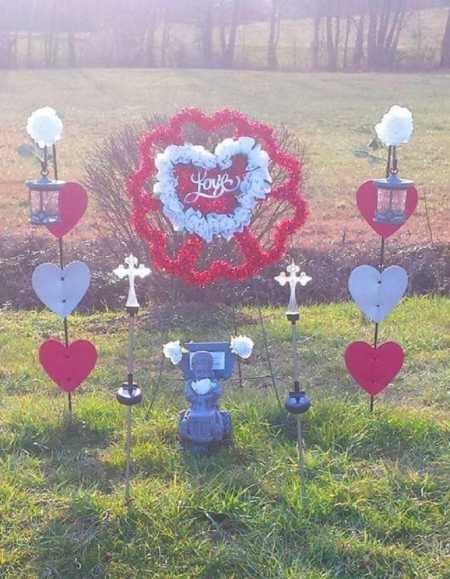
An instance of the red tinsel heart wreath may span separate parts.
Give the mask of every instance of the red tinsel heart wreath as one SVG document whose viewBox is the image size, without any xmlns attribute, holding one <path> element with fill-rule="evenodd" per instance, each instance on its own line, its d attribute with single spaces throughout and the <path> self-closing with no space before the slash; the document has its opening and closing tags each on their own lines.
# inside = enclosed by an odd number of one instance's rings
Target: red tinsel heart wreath
<svg viewBox="0 0 450 579">
<path fill-rule="evenodd" d="M 263 268 L 280 260 L 285 254 L 289 236 L 300 229 L 306 221 L 307 215 L 306 204 L 299 191 L 301 180 L 301 165 L 298 159 L 280 149 L 272 128 L 267 125 L 251 120 L 238 111 L 222 110 L 209 117 L 197 109 L 185 109 L 171 118 L 168 122 L 143 135 L 139 143 L 140 165 L 137 171 L 129 177 L 127 185 L 133 207 L 132 223 L 139 236 L 148 242 L 153 268 L 160 269 L 172 275 L 180 277 L 188 283 L 199 286 L 206 286 L 221 278 L 233 281 L 240 281 L 250 278 Z M 194 125 L 203 131 L 213 135 L 225 127 L 233 127 L 233 138 L 248 137 L 255 139 L 269 155 L 271 167 L 278 166 L 286 177 L 279 185 L 275 186 L 261 203 L 269 203 L 274 201 L 286 201 L 293 207 L 293 214 L 274 225 L 271 231 L 271 245 L 266 251 L 248 226 L 233 235 L 242 258 L 238 266 L 224 260 L 214 260 L 206 269 L 197 270 L 198 261 L 207 243 L 196 234 L 186 234 L 173 255 L 169 255 L 168 244 L 170 233 L 148 220 L 149 215 L 161 213 L 161 202 L 153 193 L 146 190 L 144 185 L 156 175 L 155 159 L 158 152 L 170 145 L 184 145 L 183 130 L 187 125 Z"/>
</svg>

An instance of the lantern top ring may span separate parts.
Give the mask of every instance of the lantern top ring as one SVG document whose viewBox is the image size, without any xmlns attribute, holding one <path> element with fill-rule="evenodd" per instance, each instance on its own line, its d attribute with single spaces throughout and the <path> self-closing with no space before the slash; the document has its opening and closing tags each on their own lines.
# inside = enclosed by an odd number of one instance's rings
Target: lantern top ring
<svg viewBox="0 0 450 579">
<path fill-rule="evenodd" d="M 42 175 L 40 179 L 34 180 L 27 180 L 26 185 L 30 190 L 41 191 L 58 191 L 65 185 L 65 181 L 53 180 L 49 179 L 47 175 Z"/>
<path fill-rule="evenodd" d="M 397 173 L 391 172 L 388 178 L 374 180 L 373 182 L 377 187 L 382 189 L 397 190 L 406 190 L 414 186 L 414 182 L 410 180 L 404 180 L 398 177 Z"/>
</svg>

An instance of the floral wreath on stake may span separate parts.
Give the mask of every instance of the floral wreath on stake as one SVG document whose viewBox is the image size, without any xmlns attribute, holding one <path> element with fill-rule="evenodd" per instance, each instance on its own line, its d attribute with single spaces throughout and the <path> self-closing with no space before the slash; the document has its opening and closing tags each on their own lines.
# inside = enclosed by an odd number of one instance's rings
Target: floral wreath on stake
<svg viewBox="0 0 450 579">
<path fill-rule="evenodd" d="M 240 281 L 250 278 L 263 268 L 281 259 L 285 252 L 289 236 L 301 228 L 307 217 L 306 204 L 299 192 L 301 180 L 301 165 L 297 158 L 281 150 L 271 127 L 251 120 L 238 111 L 224 110 L 209 116 L 197 109 L 186 109 L 175 115 L 168 122 L 143 135 L 139 143 L 140 167 L 128 180 L 128 191 L 133 207 L 132 222 L 139 236 L 148 242 L 153 266 L 198 286 L 206 286 L 220 278 L 235 281 Z M 292 208 L 291 215 L 271 226 L 269 246 L 264 249 L 256 233 L 251 230 L 255 211 L 262 203 L 285 202 Z M 200 257 L 205 248 L 216 237 L 235 242 L 241 258 L 237 264 L 222 259 L 213 261 L 202 269 L 198 269 Z M 186 143 L 182 132 L 189 124 L 216 138 L 226 128 L 233 128 L 233 136 L 217 143 L 213 153 L 202 146 Z M 173 252 L 169 248 L 169 241 L 177 232 L 185 234 Z M 277 170 L 283 174 L 283 180 L 274 186 L 270 171 Z"/>
</svg>

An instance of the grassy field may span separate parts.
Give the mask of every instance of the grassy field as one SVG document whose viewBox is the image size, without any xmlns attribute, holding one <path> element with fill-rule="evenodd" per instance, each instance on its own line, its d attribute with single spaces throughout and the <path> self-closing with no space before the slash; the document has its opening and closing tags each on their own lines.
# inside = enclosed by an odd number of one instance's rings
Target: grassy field
<svg viewBox="0 0 450 579">
<path fill-rule="evenodd" d="M 156 385 L 161 348 L 165 339 L 218 339 L 233 334 L 229 312 L 205 313 L 191 305 L 141 313 L 137 341 L 137 379 L 145 388 L 145 404 L 135 412 L 133 502 L 128 512 L 123 503 L 124 412 L 113 398 L 126 373 L 126 323 L 123 314 L 109 313 L 74 316 L 70 323 L 71 338 L 92 338 L 101 354 L 97 370 L 75 396 L 75 420 L 70 426 L 64 417 L 65 399 L 42 373 L 35 358 L 38 345 L 49 335 L 61 336 L 61 325 L 51 313 L 0 311 L 0 578 L 201 578 L 449 577 L 449 518 L 450 298 L 407 298 L 381 328 L 381 341 L 396 340 L 407 350 L 407 362 L 396 382 L 377 399 L 375 414 L 368 413 L 368 397 L 355 386 L 343 367 L 342 354 L 350 340 L 372 340 L 373 326 L 365 322 L 354 304 L 311 306 L 302 311 L 300 344 L 301 380 L 314 404 L 306 419 L 307 493 L 304 503 L 300 499 L 294 426 L 278 407 L 267 377 L 267 368 L 255 309 L 240 312 L 240 331 L 253 337 L 257 345 L 252 362 L 243 364 L 244 390 L 229 382 L 223 406 L 231 411 L 235 427 L 234 446 L 207 460 L 189 457 L 179 452 L 176 433 L 178 412 L 184 405 L 178 371 L 167 367 Z M 272 124 L 286 124 L 302 138 L 307 148 L 308 176 L 305 191 L 313 212 L 300 243 L 333 245 L 347 231 L 346 240 L 357 248 L 369 229 L 356 215 L 354 192 L 360 181 L 382 174 L 382 166 L 370 167 L 352 153 L 370 140 L 373 125 L 394 101 L 414 109 L 417 130 L 413 140 L 401 153 L 402 175 L 415 179 L 422 193 L 420 207 L 393 243 L 411 245 L 430 241 L 423 200 L 426 195 L 435 242 L 449 242 L 450 75 L 348 75 L 182 70 L 0 71 L 0 216 L 0 239 L 31 235 L 27 221 L 27 197 L 22 182 L 37 171 L 30 162 L 17 157 L 16 148 L 24 139 L 26 118 L 35 108 L 49 103 L 64 115 L 65 137 L 59 148 L 62 177 L 82 180 L 85 155 L 115 130 L 154 112 L 170 114 L 185 106 L 200 106 L 209 112 L 229 105 Z M 264 309 L 277 380 L 284 398 L 290 383 L 289 329 L 280 309 Z M 95 236 L 102 217 L 91 202 L 89 217 L 70 240 L 76 246 L 82 236 Z M 163 318 L 170 324 L 168 337 L 158 331 Z"/>
<path fill-rule="evenodd" d="M 352 151 L 370 141 L 374 125 L 393 102 L 411 107 L 415 114 L 416 131 L 412 142 L 401 151 L 401 174 L 415 180 L 422 195 L 418 211 L 402 230 L 402 242 L 429 242 L 423 195 L 427 198 L 435 241 L 448 241 L 449 233 L 447 222 L 450 205 L 449 183 L 450 165 L 447 152 L 450 145 L 450 76 L 441 74 L 404 75 L 386 74 L 306 74 L 234 71 L 178 70 L 123 70 L 0 71 L 0 168 L 2 175 L 0 186 L 0 232 L 18 231 L 27 221 L 27 199 L 22 182 L 36 171 L 30 161 L 17 158 L 16 147 L 25 140 L 25 121 L 31 111 L 45 104 L 52 105 L 64 115 L 65 135 L 60 147 L 61 175 L 67 179 L 83 179 L 84 158 L 94 146 L 120 126 L 156 112 L 171 114 L 186 106 L 199 106 L 210 112 L 225 107 L 237 108 L 256 118 L 276 125 L 287 124 L 306 144 L 308 177 L 304 192 L 311 204 L 312 216 L 305 232 L 305 239 L 340 238 L 344 227 L 350 232 L 346 240 L 356 242 L 370 233 L 355 214 L 354 193 L 360 182 L 383 173 L 382 165 L 370 167 L 365 160 L 355 158 Z M 102 218 L 91 209 L 92 220 Z"/>
<path fill-rule="evenodd" d="M 407 351 L 407 362 L 398 379 L 377 400 L 373 416 L 368 413 L 368 397 L 354 385 L 343 368 L 342 352 L 351 339 L 371 339 L 373 327 L 363 322 L 354 304 L 304 307 L 301 322 L 301 380 L 314 402 L 305 422 L 307 493 L 304 503 L 300 499 L 294 426 L 277 405 L 266 379 L 245 383 L 243 392 L 235 383 L 227 383 L 223 406 L 231 411 L 235 430 L 234 446 L 208 459 L 196 459 L 179 452 L 176 434 L 178 412 L 184 405 L 178 371 L 166 367 L 154 407 L 150 409 L 163 339 L 157 328 L 158 311 L 141 312 L 137 340 L 137 379 L 144 386 L 146 403 L 135 411 L 133 502 L 128 512 L 123 503 L 124 413 L 113 397 L 126 372 L 126 319 L 119 313 L 73 317 L 70 336 L 93 338 L 100 353 L 98 368 L 74 398 L 75 422 L 70 426 L 64 419 L 65 398 L 42 374 L 34 357 L 38 344 L 49 335 L 61 335 L 61 325 L 53 315 L 40 312 L 0 314 L 0 462 L 0 576 L 7 578 L 191 578 L 271 578 L 392 577 L 443 578 L 449 576 L 449 423 L 450 299 L 412 298 L 404 301 L 382 327 L 381 340 L 396 339 Z M 190 306 L 183 312 L 170 310 L 172 322 L 168 338 L 226 338 L 231 334 L 230 315 L 202 316 Z M 290 385 L 289 328 L 281 310 L 269 309 L 263 311 L 282 398 Z M 267 374 L 256 310 L 248 309 L 240 313 L 240 331 L 253 337 L 257 345 L 252 362 L 243 366 L 244 377 Z"/>
</svg>

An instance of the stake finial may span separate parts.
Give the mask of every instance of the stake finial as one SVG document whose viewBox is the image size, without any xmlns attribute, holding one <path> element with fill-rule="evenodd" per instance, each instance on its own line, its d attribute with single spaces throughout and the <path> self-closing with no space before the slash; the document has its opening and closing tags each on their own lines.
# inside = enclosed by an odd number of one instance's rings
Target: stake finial
<svg viewBox="0 0 450 579">
<path fill-rule="evenodd" d="M 145 267 L 142 263 L 138 267 L 138 258 L 137 258 L 131 254 L 125 258 L 125 264 L 129 267 L 126 267 L 122 264 L 114 270 L 114 274 L 121 279 L 128 277 L 129 279 L 129 290 L 126 308 L 136 310 L 140 307 L 137 298 L 135 288 L 135 278 L 138 277 L 142 279 L 148 276 L 151 272 L 150 268 Z"/>
<path fill-rule="evenodd" d="M 299 283 L 303 288 L 313 279 L 304 272 L 301 272 L 299 276 L 300 267 L 295 264 L 294 260 L 292 260 L 290 265 L 288 265 L 286 269 L 289 275 L 288 275 L 283 270 L 279 275 L 274 278 L 281 286 L 284 286 L 288 283 L 290 287 L 290 298 L 288 306 L 287 314 L 298 316 L 299 309 L 296 297 L 296 288 Z"/>
</svg>

